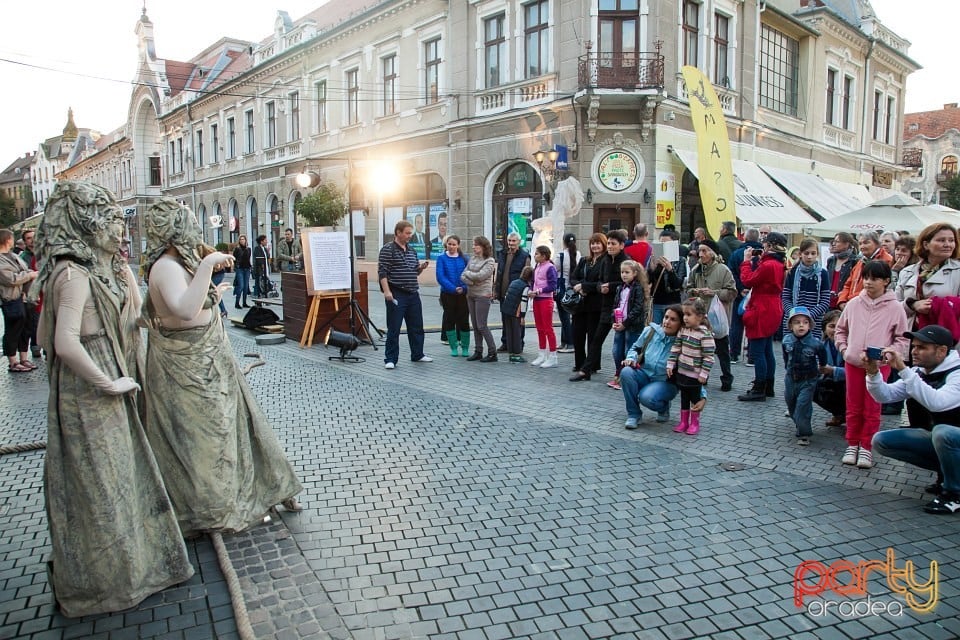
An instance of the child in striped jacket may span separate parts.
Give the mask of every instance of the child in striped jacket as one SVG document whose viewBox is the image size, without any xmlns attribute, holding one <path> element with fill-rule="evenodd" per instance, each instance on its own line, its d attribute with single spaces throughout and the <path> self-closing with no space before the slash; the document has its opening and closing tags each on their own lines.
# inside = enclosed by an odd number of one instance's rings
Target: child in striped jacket
<svg viewBox="0 0 960 640">
<path fill-rule="evenodd" d="M 699 298 L 691 298 L 682 303 L 683 313 L 683 327 L 679 332 L 671 350 L 666 367 L 667 377 L 677 385 L 681 396 L 681 422 L 674 427 L 675 432 L 696 435 L 700 429 L 700 411 L 694 411 L 691 407 L 700 401 L 703 387 L 707 382 L 711 368 L 714 362 L 715 340 L 707 318 L 707 309 L 705 303 Z"/>
</svg>

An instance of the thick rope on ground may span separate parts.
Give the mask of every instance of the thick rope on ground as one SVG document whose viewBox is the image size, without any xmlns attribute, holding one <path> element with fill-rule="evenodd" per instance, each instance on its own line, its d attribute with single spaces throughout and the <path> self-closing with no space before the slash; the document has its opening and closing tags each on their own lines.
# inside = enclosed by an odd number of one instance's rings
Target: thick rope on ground
<svg viewBox="0 0 960 640">
<path fill-rule="evenodd" d="M 0 455 L 25 452 L 29 451 L 46 449 L 46 441 L 39 441 L 37 442 L 9 445 L 4 445 L 0 446 Z"/>
<path fill-rule="evenodd" d="M 221 570 L 226 580 L 234 612 L 238 634 L 242 640 L 257 640 L 251 625 L 237 574 L 232 565 L 225 547 L 221 534 L 213 531 L 210 536 L 213 543 Z"/>
</svg>

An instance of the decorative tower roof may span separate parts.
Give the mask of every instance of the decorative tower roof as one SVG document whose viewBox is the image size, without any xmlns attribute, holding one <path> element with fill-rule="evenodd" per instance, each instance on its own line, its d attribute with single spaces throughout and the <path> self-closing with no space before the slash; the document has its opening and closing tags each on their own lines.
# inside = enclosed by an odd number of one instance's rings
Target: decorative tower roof
<svg viewBox="0 0 960 640">
<path fill-rule="evenodd" d="M 74 121 L 72 107 L 68 109 L 68 120 L 62 132 L 62 142 L 69 142 L 76 141 L 78 137 L 78 129 Z"/>
</svg>

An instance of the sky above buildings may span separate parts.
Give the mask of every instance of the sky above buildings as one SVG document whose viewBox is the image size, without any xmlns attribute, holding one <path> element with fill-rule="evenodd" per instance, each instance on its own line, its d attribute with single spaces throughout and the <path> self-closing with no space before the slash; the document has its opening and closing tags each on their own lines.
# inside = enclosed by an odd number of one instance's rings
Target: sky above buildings
<svg viewBox="0 0 960 640">
<path fill-rule="evenodd" d="M 143 0 L 100 0 L 92 5 L 72 0 L 48 0 L 44 2 L 5 2 L 0 37 L 0 122 L 4 132 L 0 139 L 0 165 L 5 166 L 24 153 L 35 151 L 42 140 L 59 134 L 66 122 L 67 108 L 73 107 L 76 125 L 107 133 L 125 124 L 137 58 L 137 44 L 133 30 L 142 10 Z M 157 57 L 179 60 L 187 60 L 224 36 L 259 42 L 272 33 L 277 8 L 285 10 L 295 20 L 329 0 L 280 0 L 270 3 L 211 0 L 154 0 L 147 3 L 147 13 L 154 25 Z M 910 76 L 907 87 L 906 106 L 907 112 L 938 109 L 946 102 L 960 102 L 960 89 L 955 82 L 955 64 L 948 53 L 960 19 L 960 3 L 955 0 L 870 0 L 881 22 L 912 43 L 909 55 L 925 68 Z"/>
</svg>

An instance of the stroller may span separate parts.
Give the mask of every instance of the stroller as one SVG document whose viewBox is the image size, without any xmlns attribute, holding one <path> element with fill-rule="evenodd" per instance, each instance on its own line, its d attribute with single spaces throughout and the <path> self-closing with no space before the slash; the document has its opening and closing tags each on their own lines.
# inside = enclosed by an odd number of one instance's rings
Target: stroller
<svg viewBox="0 0 960 640">
<path fill-rule="evenodd" d="M 279 297 L 279 292 L 276 286 L 270 278 L 270 270 L 268 265 L 258 272 L 256 279 L 256 287 L 259 291 L 261 297 L 270 298 L 274 298 Z"/>
</svg>

